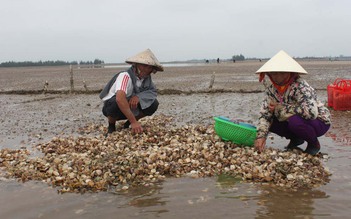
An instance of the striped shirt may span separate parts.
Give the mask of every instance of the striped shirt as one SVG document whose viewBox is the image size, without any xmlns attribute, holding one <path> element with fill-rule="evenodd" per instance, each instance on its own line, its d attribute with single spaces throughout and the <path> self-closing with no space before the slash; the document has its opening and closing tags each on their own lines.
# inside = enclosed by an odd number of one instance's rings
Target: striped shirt
<svg viewBox="0 0 351 219">
<path fill-rule="evenodd" d="M 128 83 L 130 80 L 130 76 L 127 74 L 123 74 L 123 77 L 118 77 L 116 80 L 117 82 L 116 86 L 118 89 L 116 90 L 121 90 L 125 92 L 126 94 L 127 92 L 127 86 L 131 84 L 128 84 Z M 122 80 L 120 79 L 122 78 Z"/>
<path fill-rule="evenodd" d="M 111 87 L 108 94 L 101 100 L 105 101 L 109 99 L 114 96 L 117 92 L 118 91 L 123 91 L 126 95 L 127 99 L 131 97 L 133 92 L 133 87 L 132 80 L 127 72 L 123 72 L 119 74 L 114 83 Z M 140 86 L 143 80 L 143 79 L 141 80 L 137 79 L 137 86 Z"/>
</svg>

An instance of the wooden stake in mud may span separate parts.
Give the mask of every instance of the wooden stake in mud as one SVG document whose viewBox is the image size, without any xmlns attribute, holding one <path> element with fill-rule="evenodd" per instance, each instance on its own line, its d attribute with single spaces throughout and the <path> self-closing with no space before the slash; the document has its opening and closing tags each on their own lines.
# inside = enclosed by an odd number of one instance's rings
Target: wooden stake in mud
<svg viewBox="0 0 351 219">
<path fill-rule="evenodd" d="M 83 84 L 85 91 L 88 91 L 88 88 L 85 80 L 84 82 L 83 80 Z"/>
<path fill-rule="evenodd" d="M 49 84 L 47 80 L 46 79 L 43 90 L 43 94 L 45 94 L 47 92 Z"/>
<path fill-rule="evenodd" d="M 70 65 L 70 92 L 71 94 L 74 90 L 74 85 L 73 76 L 73 72 L 72 65 Z"/>
<path fill-rule="evenodd" d="M 211 77 L 209 88 L 210 89 L 212 89 L 215 79 L 215 73 L 214 71 Z"/>
</svg>

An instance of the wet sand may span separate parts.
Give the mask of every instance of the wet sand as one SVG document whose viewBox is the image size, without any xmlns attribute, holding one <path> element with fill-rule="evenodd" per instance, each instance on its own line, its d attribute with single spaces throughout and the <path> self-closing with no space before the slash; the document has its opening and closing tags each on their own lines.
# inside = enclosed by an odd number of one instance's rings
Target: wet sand
<svg viewBox="0 0 351 219">
<path fill-rule="evenodd" d="M 0 178 L 0 218 L 109 218 L 118 216 L 122 218 L 130 217 L 153 218 L 218 218 L 290 218 L 300 217 L 323 218 L 346 218 L 351 205 L 349 201 L 351 190 L 349 173 L 351 153 L 351 112 L 332 111 L 333 126 L 330 131 L 320 139 L 323 153 L 327 153 L 331 158 L 324 163 L 333 174 L 329 183 L 316 189 L 293 192 L 283 192 L 269 186 L 247 183 L 241 183 L 234 179 L 222 176 L 209 178 L 168 178 L 163 182 L 152 187 L 134 188 L 126 192 L 108 192 L 58 195 L 56 189 L 39 182 L 19 183 L 12 179 Z M 22 90 L 26 91 L 41 90 L 46 80 L 49 82 L 49 90 L 65 92 L 69 90 L 69 67 L 0 69 L 1 100 L 1 113 L 0 148 L 30 148 L 37 143 L 47 141 L 56 135 L 79 135 L 79 129 L 90 123 L 106 124 L 105 118 L 101 114 L 102 105 L 96 93 L 90 94 L 65 94 L 55 93 L 19 95 L 6 93 L 10 91 Z M 238 118 L 255 123 L 263 88 L 257 81 L 254 73 L 263 63 L 251 62 L 242 63 L 228 63 L 181 67 L 168 67 L 165 72 L 154 75 L 154 82 L 160 91 L 168 91 L 175 94 L 159 95 L 160 106 L 156 114 L 166 114 L 174 117 L 179 126 L 188 123 L 213 124 L 213 116 L 222 115 L 232 118 Z M 351 71 L 351 62 L 300 62 L 310 74 L 305 79 L 316 88 L 320 99 L 325 102 L 327 98 L 325 87 L 337 77 L 347 77 Z M 83 79 L 88 86 L 88 90 L 95 92 L 103 87 L 117 69 L 74 69 L 75 89 L 84 91 Z M 269 147 L 283 148 L 287 143 L 285 139 L 272 135 L 274 139 L 267 142 Z M 214 71 L 216 76 L 213 89 L 225 89 L 224 93 L 208 93 L 209 81 Z M 178 94 L 188 90 L 194 94 Z"/>
</svg>

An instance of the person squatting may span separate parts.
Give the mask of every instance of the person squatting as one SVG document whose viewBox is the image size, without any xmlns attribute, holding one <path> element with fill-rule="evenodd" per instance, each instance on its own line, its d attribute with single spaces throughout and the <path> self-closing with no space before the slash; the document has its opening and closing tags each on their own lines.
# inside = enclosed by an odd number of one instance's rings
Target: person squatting
<svg viewBox="0 0 351 219">
<path fill-rule="evenodd" d="M 130 125 L 133 133 L 143 133 L 143 129 L 138 120 L 146 116 L 149 116 L 155 113 L 158 107 L 159 103 L 157 99 L 157 92 L 150 74 L 165 70 L 150 49 L 146 50 L 134 56 L 127 59 L 126 62 L 132 66 L 127 70 L 118 73 L 109 81 L 100 94 L 99 97 L 103 100 L 104 104 L 102 109 L 103 115 L 107 117 L 108 121 L 108 130 L 107 134 L 114 132 L 116 129 L 115 122 L 121 120 L 128 120 L 124 123 L 123 128 L 129 128 Z"/>
<path fill-rule="evenodd" d="M 260 112 L 257 128 L 257 135 L 255 143 L 255 148 L 259 151 L 263 151 L 265 147 L 268 133 L 271 132 L 291 140 L 285 149 L 290 150 L 296 149 L 303 150 L 298 146 L 307 141 L 307 146 L 304 152 L 315 156 L 320 151 L 320 143 L 318 138 L 326 133 L 330 127 L 331 123 L 329 110 L 318 99 L 315 90 L 303 79 L 299 76 L 308 74 L 306 70 L 300 65 L 284 51 L 280 51 L 260 68 L 255 74 L 259 74 L 259 81 L 264 82 L 265 74 L 269 77 L 271 84 L 266 86 L 265 95 Z"/>
</svg>

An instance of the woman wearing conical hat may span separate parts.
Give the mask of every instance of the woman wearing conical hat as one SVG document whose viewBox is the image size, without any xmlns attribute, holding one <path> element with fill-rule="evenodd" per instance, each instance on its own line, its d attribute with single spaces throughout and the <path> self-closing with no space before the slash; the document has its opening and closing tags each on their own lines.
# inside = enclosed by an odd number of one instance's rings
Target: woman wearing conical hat
<svg viewBox="0 0 351 219">
<path fill-rule="evenodd" d="M 119 120 L 127 120 L 122 127 L 127 128 L 131 126 L 132 131 L 136 133 L 140 133 L 144 130 L 138 120 L 141 118 L 152 115 L 157 109 L 159 104 L 156 98 L 157 96 L 155 85 L 152 81 L 151 74 L 159 71 L 163 71 L 164 69 L 150 49 L 145 50 L 134 56 L 127 59 L 126 63 L 133 65 L 129 69 L 118 73 L 111 79 L 102 91 L 99 96 L 104 101 L 104 105 L 102 111 L 104 115 L 108 118 L 108 133 L 112 133 L 116 130 L 115 123 Z"/>
<path fill-rule="evenodd" d="M 304 80 L 300 76 L 308 73 L 296 61 L 283 51 L 280 51 L 260 68 L 255 74 L 259 74 L 260 82 L 267 76 L 272 84 L 266 86 L 265 93 L 265 97 L 262 104 L 257 129 L 257 137 L 255 143 L 255 148 L 259 151 L 263 151 L 266 145 L 266 139 L 269 132 L 275 133 L 290 140 L 287 149 L 290 150 L 296 149 L 303 150 L 297 147 L 307 141 L 307 145 L 305 152 L 309 154 L 314 155 L 318 153 L 320 149 L 320 145 L 318 138 L 326 133 L 330 127 L 331 122 L 329 110 L 318 100 L 315 90 Z"/>
</svg>

